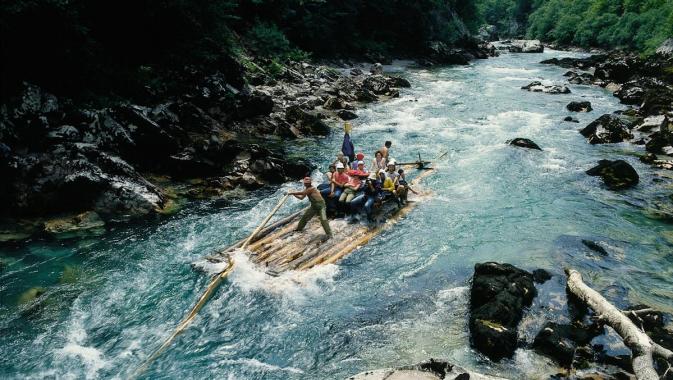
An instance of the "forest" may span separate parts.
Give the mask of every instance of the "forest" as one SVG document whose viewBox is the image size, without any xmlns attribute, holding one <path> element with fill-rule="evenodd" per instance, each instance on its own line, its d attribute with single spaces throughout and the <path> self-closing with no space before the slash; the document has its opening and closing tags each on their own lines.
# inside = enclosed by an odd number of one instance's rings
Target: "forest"
<svg viewBox="0 0 673 380">
<path fill-rule="evenodd" d="M 220 64 L 223 56 L 240 56 L 241 51 L 266 59 L 281 61 L 289 59 L 350 57 L 372 60 L 382 56 L 407 57 L 421 55 L 429 40 L 458 45 L 483 24 L 495 24 L 501 37 L 525 36 L 559 44 L 609 48 L 618 47 L 650 53 L 668 36 L 673 35 L 673 2 L 665 0 L 482 0 L 469 1 L 449 0 L 394 1 L 262 0 L 155 0 L 103 2 L 76 0 L 11 0 L 3 3 L 0 13 L 0 33 L 2 41 L 2 95 L 11 95 L 24 80 L 40 85 L 56 93 L 79 97 L 88 93 L 127 96 L 161 77 L 161 71 L 190 64 L 206 66 Z"/>
</svg>

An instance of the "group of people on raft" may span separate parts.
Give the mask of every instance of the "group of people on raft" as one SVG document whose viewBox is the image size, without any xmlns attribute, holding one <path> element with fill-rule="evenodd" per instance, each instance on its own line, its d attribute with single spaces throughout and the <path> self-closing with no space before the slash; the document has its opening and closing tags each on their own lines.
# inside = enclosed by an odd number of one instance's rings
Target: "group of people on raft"
<svg viewBox="0 0 673 380">
<path fill-rule="evenodd" d="M 328 213 L 340 216 L 347 214 L 354 215 L 364 211 L 369 222 L 373 221 L 373 212 L 375 207 L 387 200 L 394 200 L 399 207 L 407 203 L 407 192 L 417 193 L 406 180 L 405 171 L 401 168 L 397 169 L 397 163 L 390 156 L 392 141 L 386 141 L 383 147 L 375 152 L 374 158 L 369 166 L 365 162 L 366 156 L 362 153 L 355 154 L 347 132 L 344 138 L 344 146 L 334 162 L 330 165 L 324 182 L 314 188 L 311 177 L 303 178 L 304 190 L 287 193 L 301 199 L 308 197 L 311 206 L 304 214 L 298 223 L 297 230 L 301 232 L 312 217 L 318 216 L 328 239 L 332 234 L 327 217 Z"/>
</svg>

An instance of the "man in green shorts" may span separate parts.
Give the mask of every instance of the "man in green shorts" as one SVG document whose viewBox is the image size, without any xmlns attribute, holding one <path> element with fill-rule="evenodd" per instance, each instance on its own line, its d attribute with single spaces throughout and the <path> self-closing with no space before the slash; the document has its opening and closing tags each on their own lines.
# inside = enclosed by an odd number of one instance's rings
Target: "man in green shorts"
<svg viewBox="0 0 673 380">
<path fill-rule="evenodd" d="M 292 195 L 301 200 L 308 196 L 310 203 L 309 209 L 304 213 L 297 226 L 296 231 L 302 231 L 311 218 L 317 215 L 327 236 L 327 240 L 333 236 L 326 215 L 326 204 L 320 192 L 314 187 L 312 185 L 310 177 L 305 177 L 303 181 L 305 188 L 303 191 L 293 192 L 288 192 L 289 195 Z"/>
</svg>

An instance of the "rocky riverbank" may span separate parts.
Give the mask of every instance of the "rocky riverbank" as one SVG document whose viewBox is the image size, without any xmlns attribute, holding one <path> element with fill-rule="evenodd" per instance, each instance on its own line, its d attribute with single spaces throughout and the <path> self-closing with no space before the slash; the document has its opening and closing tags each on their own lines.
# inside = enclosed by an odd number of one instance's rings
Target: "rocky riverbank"
<svg viewBox="0 0 673 380">
<path fill-rule="evenodd" d="M 356 109 L 367 103 L 398 97 L 399 89 L 411 85 L 402 77 L 385 75 L 381 64 L 287 62 L 276 65 L 273 74 L 250 59 L 224 59 L 219 70 L 205 71 L 192 66 L 171 74 L 174 84 L 161 83 L 147 87 L 143 102 L 115 101 L 107 107 L 89 107 L 55 95 L 35 85 L 24 83 L 21 93 L 5 102 L 0 109 L 0 174 L 3 178 L 0 190 L 5 205 L 0 212 L 2 240 L 20 240 L 38 233 L 56 234 L 78 230 L 100 229 L 101 224 L 172 213 L 187 199 L 219 198 L 299 178 L 314 168 L 316 163 L 288 155 L 283 146 L 286 140 L 327 136 L 340 121 L 357 119 Z M 429 45 L 427 55 L 417 61 L 424 66 L 438 64 L 467 64 L 471 59 L 488 57 L 491 51 L 475 43 L 461 48 L 451 47 L 439 42 Z"/>
</svg>

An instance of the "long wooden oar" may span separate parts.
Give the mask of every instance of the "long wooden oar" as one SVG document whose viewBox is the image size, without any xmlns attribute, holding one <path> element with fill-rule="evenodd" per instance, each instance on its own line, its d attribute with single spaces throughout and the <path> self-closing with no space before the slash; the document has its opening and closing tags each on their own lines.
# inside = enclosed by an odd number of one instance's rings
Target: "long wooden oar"
<svg viewBox="0 0 673 380">
<path fill-rule="evenodd" d="M 171 345 L 175 338 L 187 328 L 225 278 L 230 274 L 234 267 L 234 263 L 230 256 L 227 255 L 228 264 L 226 268 L 214 276 L 208 286 L 195 305 L 176 328 L 169 338 L 135 371 L 131 378 L 135 378 L 142 374 L 157 357 L 159 356 Z M 244 249 L 264 227 L 285 202 L 288 198 L 290 194 L 286 194 L 279 202 L 270 213 L 241 246 L 240 249 Z"/>
</svg>

